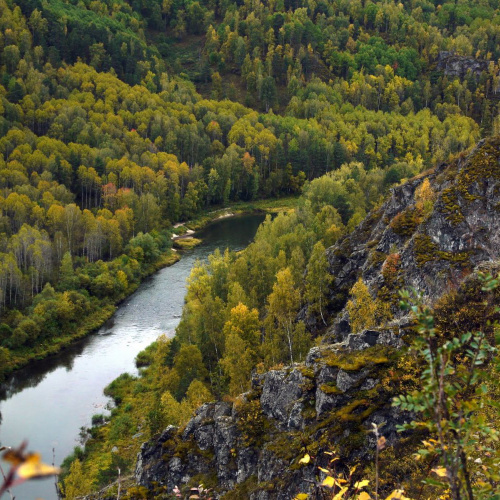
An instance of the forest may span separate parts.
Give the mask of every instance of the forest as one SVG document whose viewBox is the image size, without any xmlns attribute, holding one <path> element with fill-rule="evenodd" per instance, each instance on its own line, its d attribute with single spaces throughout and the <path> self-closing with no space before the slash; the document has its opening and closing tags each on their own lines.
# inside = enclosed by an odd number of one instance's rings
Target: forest
<svg viewBox="0 0 500 500">
<path fill-rule="evenodd" d="M 468 56 L 475 45 L 465 34 L 444 36 L 439 29 L 440 17 L 413 16 L 415 28 L 428 20 L 437 36 L 432 46 L 397 51 L 398 59 L 413 51 L 419 68 L 394 60 L 396 42 L 403 47 L 412 36 L 402 34 L 388 45 L 379 35 L 409 16 L 403 11 L 392 17 L 372 5 L 381 24 L 370 21 L 374 14 L 354 17 L 344 45 L 338 38 L 343 31 L 335 30 L 334 40 L 324 41 L 326 12 L 341 25 L 352 14 L 340 12 L 355 5 L 316 6 L 316 24 L 308 18 L 308 7 L 297 7 L 289 21 L 283 6 L 253 8 L 244 22 L 245 8 L 235 11 L 235 6 L 141 4 L 136 3 L 1 2 L 2 43 L 1 132 L 2 236 L 0 284 L 2 314 L 1 335 L 3 367 L 16 366 L 34 349 L 48 350 L 57 345 L 59 332 L 79 331 L 81 312 L 93 312 L 98 323 L 152 262 L 168 249 L 168 227 L 209 209 L 236 201 L 296 194 L 313 179 L 331 171 L 336 188 L 332 205 L 346 228 L 352 229 L 389 187 L 472 145 L 480 136 L 495 127 L 497 71 L 493 62 L 480 74 L 468 72 L 463 79 L 441 75 L 425 60 L 440 49 L 451 49 L 466 37 Z M 187 43 L 206 32 L 200 64 L 208 64 L 209 83 L 175 70 L 178 63 L 160 55 L 163 45 Z M 326 80 L 321 71 L 308 70 L 307 57 L 317 64 L 352 53 L 343 72 Z M 230 90 L 222 81 L 224 71 L 236 71 L 246 90 L 244 103 L 223 99 Z M 414 79 L 423 72 L 435 82 L 431 85 Z M 287 79 L 286 85 L 270 75 L 275 71 Z M 372 61 L 369 68 L 360 62 L 363 57 Z M 288 100 L 280 104 L 274 98 L 279 94 Z M 102 42 L 111 33 L 113 43 Z"/>
<path fill-rule="evenodd" d="M 133 390 L 143 394 L 151 436 L 168 424 L 183 424 L 201 402 L 215 398 L 232 398 L 249 389 L 252 372 L 301 361 L 328 323 L 327 301 L 332 283 L 325 250 L 353 231 L 373 209 L 379 208 L 391 188 L 456 157 L 485 137 L 500 133 L 500 4 L 495 0 L 459 1 L 291 0 L 0 0 L 0 378 L 30 361 L 55 352 L 101 325 L 146 276 L 180 258 L 171 249 L 172 226 L 237 202 L 299 196 L 295 210 L 265 220 L 248 250 L 242 253 L 218 252 L 192 270 L 182 318 L 174 340 L 162 339 L 137 357 L 145 381 L 116 380 L 108 394 L 121 400 Z M 386 321 L 395 312 L 396 303 L 372 298 L 362 282 L 352 289 L 351 316 L 361 327 Z M 64 485 L 68 498 L 106 483 L 111 477 L 98 471 L 116 466 L 108 453 L 84 480 L 76 460 Z M 427 183 L 416 196 L 422 214 L 435 198 Z M 130 415 L 121 416 L 112 424 L 134 429 Z"/>
</svg>

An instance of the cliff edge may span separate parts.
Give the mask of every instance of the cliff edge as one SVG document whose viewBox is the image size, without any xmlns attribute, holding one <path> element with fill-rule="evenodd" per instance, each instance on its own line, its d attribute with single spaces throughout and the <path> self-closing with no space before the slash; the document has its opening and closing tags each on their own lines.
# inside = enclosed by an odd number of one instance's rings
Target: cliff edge
<svg viewBox="0 0 500 500">
<path fill-rule="evenodd" d="M 375 445 L 372 424 L 379 425 L 388 445 L 381 458 L 382 489 L 419 483 L 423 470 L 410 457 L 422 436 L 399 434 L 395 427 L 412 417 L 390 406 L 393 396 L 410 387 L 418 372 L 413 359 L 404 353 L 413 335 L 411 318 L 404 316 L 398 306 L 398 289 L 412 287 L 420 291 L 427 302 L 436 308 L 437 327 L 441 335 L 452 335 L 455 328 L 472 329 L 484 319 L 480 284 L 477 279 L 478 268 L 494 269 L 500 252 L 500 137 L 480 142 L 471 152 L 395 188 L 386 202 L 371 214 L 349 235 L 327 250 L 330 268 L 334 279 L 330 295 L 329 312 L 330 324 L 322 344 L 311 349 L 304 363 L 253 376 L 251 391 L 240 396 L 234 403 L 222 402 L 207 403 L 200 407 L 184 429 L 167 427 L 157 439 L 142 445 L 135 473 L 137 482 L 152 492 L 171 491 L 175 487 L 205 485 L 217 497 L 260 500 L 292 498 L 300 492 L 309 493 L 312 498 L 321 498 L 319 466 L 326 466 L 330 457 L 324 453 L 334 450 L 339 458 L 338 467 L 347 468 L 357 463 L 360 473 L 370 471 Z M 358 331 L 347 305 L 353 285 L 362 279 L 379 311 L 375 325 Z M 299 463 L 305 453 L 314 458 L 309 464 Z M 449 320 L 459 309 L 461 315 L 455 323 Z"/>
</svg>

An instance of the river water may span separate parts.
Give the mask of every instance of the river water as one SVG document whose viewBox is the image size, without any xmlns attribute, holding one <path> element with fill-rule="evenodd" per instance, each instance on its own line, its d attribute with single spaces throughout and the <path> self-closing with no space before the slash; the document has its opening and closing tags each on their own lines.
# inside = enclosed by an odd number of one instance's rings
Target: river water
<svg viewBox="0 0 500 500">
<path fill-rule="evenodd" d="M 103 394 L 103 388 L 123 372 L 137 373 L 134 363 L 135 355 L 163 333 L 172 336 L 179 321 L 184 300 L 186 279 L 196 259 L 204 259 L 217 248 L 241 250 L 252 240 L 264 216 L 248 215 L 219 220 L 195 235 L 203 239 L 203 244 L 184 254 L 179 262 L 158 272 L 146 280 L 133 295 L 124 301 L 110 320 L 94 334 L 78 342 L 64 352 L 36 363 L 15 373 L 9 380 L 0 387 L 0 445 L 17 446 L 24 440 L 28 440 L 28 449 L 40 452 L 45 463 L 59 463 L 78 445 L 78 434 L 82 426 L 89 427 L 92 414 L 102 413 L 109 400 Z M 31 500 L 40 498 L 52 500 L 57 498 L 53 479 L 23 483 L 12 490 L 17 500 Z"/>
</svg>

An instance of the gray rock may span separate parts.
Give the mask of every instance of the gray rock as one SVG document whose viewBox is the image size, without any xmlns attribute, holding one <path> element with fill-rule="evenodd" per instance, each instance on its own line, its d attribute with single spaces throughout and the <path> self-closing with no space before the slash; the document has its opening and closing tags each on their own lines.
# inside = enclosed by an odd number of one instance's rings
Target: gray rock
<svg viewBox="0 0 500 500">
<path fill-rule="evenodd" d="M 360 381 L 366 378 L 367 374 L 369 373 L 369 369 L 364 369 L 359 372 L 354 372 L 354 373 L 343 371 L 345 370 L 339 370 L 336 381 L 337 387 L 341 392 L 346 392 L 355 387 L 359 385 Z"/>
<path fill-rule="evenodd" d="M 304 395 L 304 391 L 303 387 L 307 380 L 297 369 L 293 369 L 289 374 L 286 370 L 281 370 L 271 371 L 265 374 L 261 397 L 260 400 L 263 413 L 267 416 L 276 419 L 282 426 L 287 426 L 290 418 L 290 413 L 296 402 Z"/>
<path fill-rule="evenodd" d="M 247 447 L 240 450 L 238 454 L 236 479 L 237 483 L 242 483 L 250 477 L 256 473 L 259 456 L 259 452 L 254 448 Z"/>
<path fill-rule="evenodd" d="M 379 382 L 379 379 L 367 378 L 360 387 L 360 390 L 370 390 L 374 388 Z"/>
<path fill-rule="evenodd" d="M 304 428 L 304 419 L 302 413 L 304 409 L 303 401 L 297 401 L 293 406 L 290 412 L 288 421 L 286 426 L 290 429 L 301 430 Z"/>
<path fill-rule="evenodd" d="M 194 437 L 198 445 L 201 450 L 207 450 L 213 446 L 214 425 L 204 425 L 199 427 L 194 430 Z"/>
<path fill-rule="evenodd" d="M 477 77 L 483 72 L 487 72 L 491 61 L 478 59 L 466 56 L 460 56 L 448 51 L 441 51 L 438 55 L 438 69 L 443 71 L 446 76 L 464 78 L 469 71 Z M 495 90 L 498 92 L 498 86 Z"/>
<path fill-rule="evenodd" d="M 178 428 L 172 425 L 170 425 L 166 427 L 166 428 L 161 434 L 158 440 L 159 443 L 163 443 L 170 439 L 175 435 Z"/>
<path fill-rule="evenodd" d="M 404 343 L 400 336 L 396 335 L 389 331 L 381 331 L 377 339 L 377 345 L 384 345 L 392 347 L 399 349 L 403 347 Z"/>
<path fill-rule="evenodd" d="M 339 407 L 343 399 L 341 395 L 335 394 L 325 393 L 319 386 L 316 390 L 315 399 L 315 407 L 316 413 L 318 418 L 323 416 L 325 413 L 329 412 L 335 408 Z"/>
<path fill-rule="evenodd" d="M 237 467 L 234 458 L 238 429 L 231 417 L 219 417 L 215 429 L 213 440 L 213 447 L 215 455 L 217 475 L 220 483 L 224 488 L 232 489 L 236 483 L 237 479 Z"/>
<path fill-rule="evenodd" d="M 213 420 L 215 407 L 214 403 L 206 403 L 199 407 L 196 411 L 196 415 L 187 424 L 183 434 L 183 439 L 188 439 L 198 427 L 208 420 L 210 421 Z"/>
<path fill-rule="evenodd" d="M 215 404 L 213 415 L 213 417 L 216 421 L 219 417 L 227 416 L 230 416 L 232 411 L 232 407 L 233 406 L 228 403 L 223 402 L 219 402 Z"/>
<path fill-rule="evenodd" d="M 286 467 L 286 463 L 285 463 L 280 459 L 272 452 L 266 449 L 264 449 L 261 454 L 258 466 L 258 482 L 265 482 L 270 481 L 275 478 L 280 477 Z"/>
<path fill-rule="evenodd" d="M 323 384 L 328 384 L 332 383 L 336 381 L 339 369 L 336 367 L 332 367 L 327 365 L 321 367 L 318 371 L 316 377 L 316 385 L 319 386 Z"/>
<path fill-rule="evenodd" d="M 363 330 L 362 332 L 358 333 L 349 334 L 346 340 L 347 346 L 352 350 L 362 350 L 377 344 L 380 332 L 376 330 Z"/>
<path fill-rule="evenodd" d="M 311 348 L 306 357 L 305 361 L 305 365 L 310 368 L 311 367 L 315 366 L 317 361 L 321 356 L 322 358 L 322 351 L 320 347 L 318 346 L 319 347 L 315 347 Z"/>
<path fill-rule="evenodd" d="M 258 491 L 251 494 L 249 500 L 269 500 L 270 496 L 269 497 L 269 492 L 260 490 L 262 491 Z"/>
</svg>

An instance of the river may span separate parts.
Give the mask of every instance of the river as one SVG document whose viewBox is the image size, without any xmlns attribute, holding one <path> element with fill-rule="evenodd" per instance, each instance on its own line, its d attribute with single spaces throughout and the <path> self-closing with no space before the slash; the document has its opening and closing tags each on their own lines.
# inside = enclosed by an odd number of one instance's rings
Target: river
<svg viewBox="0 0 500 500">
<path fill-rule="evenodd" d="M 95 333 L 76 343 L 64 352 L 33 364 L 17 372 L 0 387 L 0 445 L 17 446 L 24 440 L 28 440 L 28 449 L 40 452 L 45 463 L 52 463 L 54 450 L 55 463 L 59 464 L 79 444 L 78 437 L 80 428 L 89 426 L 93 414 L 102 413 L 109 401 L 103 394 L 103 388 L 123 372 L 137 373 L 134 362 L 136 354 L 154 341 L 162 333 L 172 336 L 179 321 L 184 300 L 186 279 L 196 259 L 204 259 L 217 248 L 241 250 L 252 240 L 263 216 L 247 215 L 218 220 L 195 236 L 203 239 L 203 243 L 191 251 L 184 253 L 180 261 L 148 278 L 117 310 L 113 317 Z M 17 500 L 30 500 L 41 498 L 45 500 L 57 499 L 53 479 L 23 483 L 12 490 Z"/>
</svg>

